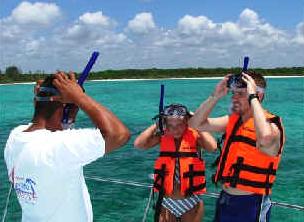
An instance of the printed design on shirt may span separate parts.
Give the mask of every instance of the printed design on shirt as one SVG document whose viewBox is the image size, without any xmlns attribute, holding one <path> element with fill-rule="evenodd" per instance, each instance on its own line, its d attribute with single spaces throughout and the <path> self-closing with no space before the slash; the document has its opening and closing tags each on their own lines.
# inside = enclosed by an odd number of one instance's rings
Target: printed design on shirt
<svg viewBox="0 0 304 222">
<path fill-rule="evenodd" d="M 36 183 L 33 179 L 29 178 L 21 177 L 14 175 L 14 177 L 12 181 L 14 181 L 13 185 L 19 200 L 24 201 L 28 203 L 35 204 L 37 200 L 38 197 L 36 191 Z"/>
</svg>

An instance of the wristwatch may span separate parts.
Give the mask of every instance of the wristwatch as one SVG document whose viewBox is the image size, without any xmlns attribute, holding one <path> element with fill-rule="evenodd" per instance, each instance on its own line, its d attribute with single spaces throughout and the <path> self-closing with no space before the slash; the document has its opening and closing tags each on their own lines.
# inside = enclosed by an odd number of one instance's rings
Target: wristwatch
<svg viewBox="0 0 304 222">
<path fill-rule="evenodd" d="M 254 94 L 249 94 L 248 99 L 249 104 L 251 104 L 251 100 L 255 98 L 259 100 L 258 94 L 256 93 Z"/>
</svg>

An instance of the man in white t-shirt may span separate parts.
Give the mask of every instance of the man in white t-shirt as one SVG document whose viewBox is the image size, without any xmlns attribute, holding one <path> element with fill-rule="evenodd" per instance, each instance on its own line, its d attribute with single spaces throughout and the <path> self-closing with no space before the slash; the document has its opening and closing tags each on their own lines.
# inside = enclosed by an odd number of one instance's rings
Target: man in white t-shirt
<svg viewBox="0 0 304 222">
<path fill-rule="evenodd" d="M 85 94 L 81 88 L 76 82 L 74 75 L 67 76 L 63 72 L 59 72 L 54 75 L 46 78 L 39 89 L 36 99 L 34 116 L 31 124 L 18 126 L 11 132 L 6 145 L 4 153 L 9 176 L 15 190 L 22 209 L 22 221 L 38 222 L 42 221 L 55 222 L 89 222 L 93 221 L 91 202 L 83 174 L 83 166 L 122 146 L 128 141 L 130 134 L 128 129 L 114 114 Z M 62 130 L 61 120 L 63 112 L 63 108 L 65 103 L 74 103 L 88 115 L 97 128 L 87 129 L 74 129 Z"/>
</svg>

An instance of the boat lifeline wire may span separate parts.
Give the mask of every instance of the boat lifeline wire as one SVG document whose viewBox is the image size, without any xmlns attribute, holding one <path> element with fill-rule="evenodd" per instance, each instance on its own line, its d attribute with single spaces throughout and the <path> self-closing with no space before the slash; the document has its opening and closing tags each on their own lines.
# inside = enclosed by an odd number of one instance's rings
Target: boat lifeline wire
<svg viewBox="0 0 304 222">
<path fill-rule="evenodd" d="M 111 178 L 105 178 L 93 176 L 85 176 L 86 179 L 101 182 L 105 182 L 117 184 L 121 184 L 130 186 L 135 187 L 140 187 L 149 188 L 151 189 L 147 205 L 145 209 L 144 216 L 142 222 L 144 222 L 148 213 L 153 191 L 153 185 L 148 183 L 143 183 L 134 181 L 126 180 L 122 180 Z M 304 211 L 304 206 L 286 203 L 280 202 L 272 201 L 272 206 L 286 208 L 300 211 Z M 2 219 L 1 221 L 4 222 L 7 214 L 7 211 L 11 194 L 12 189 L 12 185 L 11 185 L 8 193 L 7 198 L 6 204 L 4 209 Z M 213 198 L 218 198 L 219 194 L 219 193 L 210 192 L 203 195 L 205 196 Z"/>
</svg>

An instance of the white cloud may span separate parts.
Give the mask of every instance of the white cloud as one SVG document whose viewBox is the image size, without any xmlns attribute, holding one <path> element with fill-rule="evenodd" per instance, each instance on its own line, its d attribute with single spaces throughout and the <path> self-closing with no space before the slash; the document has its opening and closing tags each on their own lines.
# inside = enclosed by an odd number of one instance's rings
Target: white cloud
<svg viewBox="0 0 304 222">
<path fill-rule="evenodd" d="M 137 14 L 133 19 L 128 22 L 128 25 L 127 30 L 128 30 L 134 33 L 141 34 L 146 34 L 155 29 L 156 27 L 152 14 L 147 12 L 144 12 Z"/>
<path fill-rule="evenodd" d="M 20 66 L 24 70 L 34 69 L 35 65 L 34 60 L 37 60 L 37 65 L 41 67 L 42 66 L 46 68 L 49 64 L 42 61 L 43 55 L 48 53 L 48 46 L 53 44 L 49 42 L 46 42 L 45 38 L 49 38 L 44 36 L 46 32 L 51 32 L 52 24 L 61 16 L 59 7 L 54 4 L 40 3 L 36 3 L 22 2 L 15 8 L 9 16 L 0 19 L 0 25 L 1 29 L 0 36 L 0 49 L 1 53 L 0 68 L 4 68 L 12 64 Z"/>
<path fill-rule="evenodd" d="M 223 66 L 229 67 L 239 65 L 239 58 L 248 54 L 252 59 L 251 65 L 262 67 L 285 66 L 298 66 L 303 64 L 302 50 L 298 50 L 304 45 L 304 22 L 300 22 L 294 30 L 283 30 L 263 20 L 262 16 L 250 9 L 244 9 L 240 14 L 238 19 L 234 21 L 217 22 L 203 15 L 197 16 L 185 15 L 176 21 L 176 26 L 169 29 L 165 27 L 157 27 L 152 14 L 148 12 L 137 13 L 128 23 L 124 29 L 112 18 L 106 15 L 102 11 L 90 12 L 84 12 L 76 19 L 68 24 L 59 24 L 55 27 L 51 25 L 60 15 L 60 8 L 58 16 L 49 16 L 43 23 L 36 22 L 32 14 L 24 24 L 15 14 L 21 8 L 25 8 L 21 2 L 10 16 L 0 19 L 1 32 L 0 39 L 6 43 L 0 45 L 1 56 L 0 65 L 1 69 L 16 62 L 24 70 L 45 70 L 49 72 L 60 69 L 81 71 L 91 51 L 96 50 L 101 52 L 102 62 L 95 65 L 95 69 L 149 68 L 154 67 L 166 68 L 187 67 L 214 67 Z M 34 3 L 26 3 L 33 7 L 39 7 Z M 40 4 L 50 5 L 45 3 Z"/>
<path fill-rule="evenodd" d="M 303 47 L 304 43 L 304 22 L 300 22 L 297 26 L 296 29 L 296 36 L 294 40 L 297 43 L 301 44 Z"/>
<path fill-rule="evenodd" d="M 25 51 L 27 55 L 38 55 L 45 43 L 45 39 L 41 37 L 40 39 L 34 39 L 30 40 L 25 43 Z"/>
<path fill-rule="evenodd" d="M 18 45 L 18 42 L 31 38 L 31 36 L 38 33 L 38 31 L 41 35 L 43 31 L 51 27 L 52 24 L 61 16 L 61 12 L 59 7 L 55 4 L 51 3 L 44 3 L 36 2 L 38 3 L 21 2 L 12 12 L 9 16 L 4 18 L 0 18 L 0 24 L 1 30 L 0 35 L 0 39 L 8 44 Z"/>
<path fill-rule="evenodd" d="M 292 64 L 300 64 L 301 57 L 296 49 L 302 41 L 301 35 L 297 34 L 297 40 L 293 42 L 292 34 L 288 32 L 275 27 L 261 19 L 257 13 L 250 9 L 245 9 L 241 12 L 238 21 L 228 21 L 221 23 L 216 23 L 205 16 L 197 16 L 185 15 L 178 21 L 176 29 L 168 30 L 163 29 L 158 31 L 158 33 L 154 33 L 153 38 L 150 42 L 146 42 L 146 45 L 152 45 L 156 47 L 151 53 L 161 52 L 164 48 L 163 54 L 157 56 L 159 64 L 170 63 L 170 61 L 178 67 L 183 66 L 203 66 L 207 67 L 218 66 L 226 66 L 230 67 L 239 65 L 239 58 L 245 55 L 253 57 L 253 64 L 260 67 L 289 66 Z M 301 33 L 302 25 L 298 25 L 298 33 Z M 219 59 L 222 62 L 218 63 Z M 138 58 L 143 59 L 143 57 Z"/>
<path fill-rule="evenodd" d="M 219 32 L 222 35 L 226 38 L 228 39 L 232 38 L 236 40 L 243 38 L 243 33 L 238 24 L 236 24 L 232 22 L 226 22 L 222 24 L 220 29 Z"/>
<path fill-rule="evenodd" d="M 211 30 L 215 28 L 217 26 L 211 20 L 204 16 L 200 16 L 194 17 L 190 15 L 186 15 L 178 21 L 178 29 L 179 29 L 181 33 L 190 35 L 191 34 L 197 34 L 201 33 L 206 30 Z"/>
<path fill-rule="evenodd" d="M 304 37 L 304 22 L 300 22 L 297 26 L 296 28 L 297 34 L 303 37 Z"/>
<path fill-rule="evenodd" d="M 85 24 L 91 25 L 104 26 L 109 26 L 111 22 L 109 18 L 108 17 L 103 15 L 102 11 L 96 11 L 98 12 L 91 13 L 89 12 L 85 13 L 79 17 L 79 21 Z"/>
<path fill-rule="evenodd" d="M 239 20 L 240 25 L 243 26 L 250 27 L 258 25 L 260 23 L 258 14 L 252 10 L 247 8 L 245 10 L 244 9 L 240 15 Z"/>
<path fill-rule="evenodd" d="M 22 38 L 22 29 L 17 25 L 11 24 L 9 23 L 5 20 L 0 21 L 0 25 L 1 29 L 0 36 L 0 40 L 6 42 L 7 44 L 14 43 L 14 41 L 18 39 L 18 38 Z"/>
<path fill-rule="evenodd" d="M 63 27 L 67 32 L 60 32 L 57 36 L 57 40 L 68 43 L 68 42 L 77 43 L 77 44 L 82 43 L 83 45 L 90 44 L 103 44 L 106 42 L 110 44 L 111 40 L 115 43 L 122 41 L 125 39 L 122 34 L 116 34 L 114 30 L 116 23 L 114 20 L 104 15 L 100 10 L 96 12 L 88 12 L 81 15 L 74 23 L 71 27 Z"/>
<path fill-rule="evenodd" d="M 12 11 L 11 18 L 12 20 L 19 24 L 27 24 L 34 25 L 32 24 L 44 25 L 48 25 L 50 24 L 61 15 L 60 9 L 59 8 L 56 4 L 52 3 L 42 3 L 40 2 L 32 3 L 25 1 L 21 3 Z"/>
</svg>

